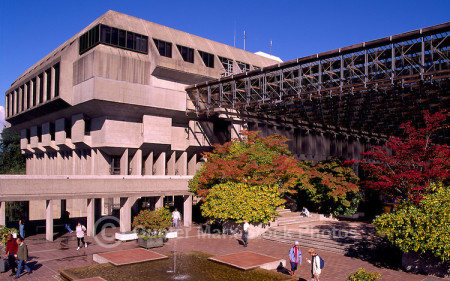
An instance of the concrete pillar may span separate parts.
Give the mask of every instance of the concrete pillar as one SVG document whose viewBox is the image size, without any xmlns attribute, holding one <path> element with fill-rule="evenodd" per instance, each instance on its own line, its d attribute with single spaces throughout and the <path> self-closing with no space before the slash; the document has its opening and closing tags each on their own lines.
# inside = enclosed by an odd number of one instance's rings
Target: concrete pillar
<svg viewBox="0 0 450 281">
<path fill-rule="evenodd" d="M 29 82 L 30 88 L 29 90 L 30 94 L 29 98 L 30 100 L 30 108 L 35 106 L 36 102 L 33 98 L 33 93 L 35 85 L 36 84 L 32 81 L 34 80 L 30 80 L 30 84 Z"/>
<path fill-rule="evenodd" d="M 53 67 L 51 67 L 51 82 L 50 80 L 51 86 L 51 98 L 52 100 L 55 96 L 55 68 Z"/>
<path fill-rule="evenodd" d="M 95 199 L 91 198 L 93 199 L 87 199 L 87 236 L 95 236 Z"/>
<path fill-rule="evenodd" d="M 43 86 L 43 102 L 46 102 L 47 100 L 47 83 L 49 82 L 48 80 L 47 73 L 45 70 L 43 73 L 43 82 L 42 80 Z"/>
<path fill-rule="evenodd" d="M 134 175 L 142 175 L 142 150 L 140 149 L 138 149 L 134 155 L 132 159 L 132 163 L 131 167 L 132 169 L 131 174 Z"/>
<path fill-rule="evenodd" d="M 197 170 L 197 154 L 194 154 L 189 160 L 187 170 L 187 174 L 190 175 L 195 175 L 195 174 Z"/>
<path fill-rule="evenodd" d="M 53 241 L 53 200 L 46 200 L 46 240 L 49 241 Z"/>
<path fill-rule="evenodd" d="M 231 140 L 236 139 L 241 139 L 241 131 L 243 128 L 242 124 L 241 123 L 231 122 L 230 132 L 231 138 Z"/>
<path fill-rule="evenodd" d="M 158 208 L 159 208 L 163 207 L 164 196 L 159 196 L 158 198 L 157 196 L 157 200 L 155 204 L 155 209 Z"/>
<path fill-rule="evenodd" d="M 82 113 L 71 116 L 71 121 L 72 125 L 71 132 L 71 137 L 72 143 L 84 142 L 85 125 L 85 122 L 83 118 L 84 118 Z"/>
<path fill-rule="evenodd" d="M 176 165 L 176 153 L 175 151 L 171 151 L 170 153 L 169 151 L 169 158 L 167 162 L 167 175 L 175 175 Z"/>
<path fill-rule="evenodd" d="M 179 158 L 177 159 L 176 164 L 176 168 L 178 171 L 177 175 L 186 175 L 188 174 L 187 159 L 187 152 L 182 152 Z"/>
<path fill-rule="evenodd" d="M 127 149 L 126 148 L 122 155 L 120 159 L 120 175 L 128 175 L 129 166 L 128 165 L 129 150 Z"/>
<path fill-rule="evenodd" d="M 145 171 L 143 171 L 143 174 L 146 175 L 152 175 L 153 173 L 153 156 L 154 158 L 153 152 L 150 152 L 150 153 L 146 159 L 145 162 Z"/>
<path fill-rule="evenodd" d="M 0 201 L 0 225 L 6 225 L 6 211 L 5 213 L 6 206 L 6 202 Z"/>
<path fill-rule="evenodd" d="M 136 200 L 136 198 L 132 197 L 121 197 L 120 200 L 120 232 L 124 232 L 131 231 L 131 208 L 134 204 Z"/>
<path fill-rule="evenodd" d="M 28 108 L 27 104 L 28 102 L 28 97 L 29 99 L 28 95 L 29 91 L 27 82 L 26 84 L 25 82 L 23 90 L 24 100 L 23 98 L 24 102 L 24 106 L 23 104 L 24 110 L 27 110 Z"/>
<path fill-rule="evenodd" d="M 190 227 L 192 223 L 192 195 L 186 195 L 185 197 L 184 195 L 184 199 L 183 212 L 184 210 L 183 218 L 184 226 L 186 227 Z"/>
<path fill-rule="evenodd" d="M 21 112 L 23 107 L 23 102 L 22 104 L 23 96 L 23 88 L 21 87 L 19 87 L 18 94 L 18 112 Z"/>
<path fill-rule="evenodd" d="M 155 175 L 165 175 L 166 156 L 166 153 L 162 151 L 156 160 L 154 164 L 155 171 Z"/>
</svg>

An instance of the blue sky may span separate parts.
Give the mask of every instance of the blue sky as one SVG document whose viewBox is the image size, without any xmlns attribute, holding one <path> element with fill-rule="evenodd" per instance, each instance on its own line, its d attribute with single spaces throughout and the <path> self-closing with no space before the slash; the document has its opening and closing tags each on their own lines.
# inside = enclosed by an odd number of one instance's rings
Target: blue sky
<svg viewBox="0 0 450 281">
<path fill-rule="evenodd" d="M 284 61 L 408 31 L 450 21 L 450 0 L 381 0 L 363 1 L 327 0 L 319 1 L 287 0 L 269 1 L 264 0 L 218 1 L 212 0 L 206 1 L 188 0 L 160 1 L 147 0 L 139 1 L 127 0 L 56 1 L 2 0 L 0 4 L 0 94 L 0 124 L 3 119 L 4 94 L 12 82 L 28 68 L 108 10 L 113 10 L 137 17 L 230 45 L 234 45 L 234 33 L 236 29 L 236 47 L 243 48 L 243 30 L 247 32 L 246 49 L 253 52 L 259 51 L 270 52 L 270 41 L 273 41 L 272 54 L 278 56 Z"/>
</svg>

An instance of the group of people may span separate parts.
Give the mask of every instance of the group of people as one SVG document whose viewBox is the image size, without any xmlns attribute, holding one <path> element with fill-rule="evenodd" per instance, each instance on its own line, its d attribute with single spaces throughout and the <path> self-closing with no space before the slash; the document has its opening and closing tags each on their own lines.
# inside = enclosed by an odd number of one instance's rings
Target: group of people
<svg viewBox="0 0 450 281">
<path fill-rule="evenodd" d="M 28 274 L 31 274 L 32 272 L 31 268 L 26 264 L 28 257 L 28 251 L 27 246 L 24 242 L 24 238 L 20 237 L 16 239 L 13 238 L 12 234 L 8 234 L 7 238 L 7 242 L 5 255 L 8 259 L 9 264 L 12 272 L 10 276 L 14 276 L 15 274 L 15 279 L 19 278 L 22 270 L 22 266 L 26 270 Z"/>
<path fill-rule="evenodd" d="M 312 249 L 307 250 L 311 257 L 311 260 L 307 258 L 306 261 L 311 264 L 311 275 L 312 273 L 311 281 L 319 281 L 319 279 L 324 263 L 321 257 L 316 254 L 314 249 L 310 248 Z M 291 268 L 291 276 L 293 276 L 298 268 L 298 266 L 302 264 L 302 258 L 301 251 L 299 247 L 299 242 L 295 240 L 294 245 L 290 250 L 289 253 L 289 257 Z"/>
</svg>

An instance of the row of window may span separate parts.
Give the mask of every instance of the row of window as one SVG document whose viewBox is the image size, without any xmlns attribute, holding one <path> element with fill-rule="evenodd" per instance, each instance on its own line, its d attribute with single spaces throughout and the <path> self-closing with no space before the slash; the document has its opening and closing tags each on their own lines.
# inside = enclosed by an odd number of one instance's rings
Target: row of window
<svg viewBox="0 0 450 281">
<path fill-rule="evenodd" d="M 140 34 L 116 28 L 101 24 L 98 24 L 87 32 L 80 36 L 79 45 L 79 51 L 80 55 L 84 53 L 99 44 L 104 44 L 121 48 L 147 54 L 148 52 L 148 37 Z M 167 57 L 172 58 L 172 43 L 154 38 L 152 39 L 160 55 Z M 177 48 L 184 61 L 191 63 L 194 63 L 194 49 L 177 44 Z M 214 68 L 214 55 L 209 53 L 198 50 L 198 52 L 206 67 Z M 218 57 L 227 73 L 234 73 L 233 64 L 233 60 L 225 57 Z M 250 65 L 243 62 L 235 61 L 242 73 L 250 70 Z M 253 66 L 254 70 L 260 67 Z"/>
<path fill-rule="evenodd" d="M 33 107 L 59 96 L 60 67 L 59 63 L 57 63 L 18 87 L 6 95 L 6 112 L 7 118 L 11 116 Z"/>
<path fill-rule="evenodd" d="M 153 38 L 153 40 L 160 55 L 167 57 L 172 58 L 172 43 Z M 194 63 L 194 49 L 185 46 L 177 45 L 177 47 L 184 61 Z M 198 52 L 204 63 L 207 67 L 214 68 L 214 55 L 209 53 L 198 50 Z M 234 73 L 233 64 L 233 60 L 228 58 L 217 56 L 225 69 L 226 72 L 230 73 Z M 238 61 L 236 62 L 241 72 L 251 71 L 250 64 Z M 257 66 L 253 66 L 254 70 L 255 69 L 261 68 Z"/>
<path fill-rule="evenodd" d="M 84 53 L 99 44 L 103 44 L 138 52 L 148 54 L 148 37 L 140 34 L 129 31 L 116 28 L 101 24 L 98 24 L 87 32 L 80 36 L 79 45 L 79 53 L 80 55 Z"/>
</svg>

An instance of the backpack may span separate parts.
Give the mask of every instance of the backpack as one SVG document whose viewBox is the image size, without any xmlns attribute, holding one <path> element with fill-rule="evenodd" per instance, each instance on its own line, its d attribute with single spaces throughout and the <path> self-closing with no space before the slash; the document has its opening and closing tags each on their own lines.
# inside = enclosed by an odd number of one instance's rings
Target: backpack
<svg viewBox="0 0 450 281">
<path fill-rule="evenodd" d="M 319 256 L 318 256 L 320 260 L 320 269 L 323 269 L 325 264 L 324 260 Z"/>
</svg>

